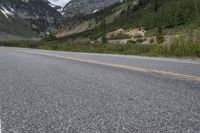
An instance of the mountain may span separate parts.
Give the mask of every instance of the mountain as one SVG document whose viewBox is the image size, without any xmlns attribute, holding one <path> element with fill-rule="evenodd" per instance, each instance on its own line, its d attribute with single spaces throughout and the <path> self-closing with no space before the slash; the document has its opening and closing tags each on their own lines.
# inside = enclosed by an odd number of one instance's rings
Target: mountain
<svg viewBox="0 0 200 133">
<path fill-rule="evenodd" d="M 82 15 L 85 15 L 97 12 L 98 11 L 103 10 L 104 8 L 109 6 L 117 2 L 123 1 L 121 0 L 71 0 L 71 1 L 67 3 L 64 7 L 62 11 L 62 14 L 66 17 L 70 17 Z"/>
<path fill-rule="evenodd" d="M 67 5 L 71 5 L 71 9 L 68 9 L 68 15 L 65 14 L 65 17 L 67 17 L 62 23 L 59 28 L 59 33 L 58 31 L 57 37 L 61 37 L 73 34 L 82 32 L 88 30 L 90 30 L 100 25 L 105 18 L 107 24 L 112 22 L 120 16 L 123 11 L 123 10 L 137 6 L 139 4 L 139 0 L 109 0 L 111 1 L 105 0 L 96 0 L 89 2 L 91 1 L 85 0 L 80 1 L 78 0 L 72 0 L 72 1 L 67 4 Z M 76 12 L 76 10 L 78 7 L 79 6 L 72 6 L 72 3 L 76 5 L 76 4 L 79 5 L 80 4 L 79 1 L 87 5 L 78 8 L 82 8 Z M 80 14 L 78 13 L 82 11 L 84 13 Z M 88 12 L 83 11 L 85 10 L 88 10 Z M 66 8 L 63 9 L 63 10 L 64 11 Z"/>
<path fill-rule="evenodd" d="M 200 26 L 200 1 L 198 0 L 190 1 L 192 0 L 167 0 L 169 1 L 163 0 L 126 0 L 119 4 L 115 4 L 103 9 L 102 11 L 91 14 L 88 13 L 67 19 L 62 23 L 60 32 L 57 35 L 57 37 L 73 38 L 88 38 L 92 40 L 98 40 L 102 35 L 118 30 L 124 30 L 125 33 L 132 32 L 139 29 L 145 29 L 146 33 L 145 34 L 149 36 L 154 36 L 156 31 L 158 27 L 163 27 L 165 34 L 178 34 L 179 30 L 182 30 L 183 27 L 188 27 L 192 25 Z M 85 7 L 75 6 L 75 10 L 78 7 L 85 10 Z M 71 9 L 68 10 L 68 11 L 77 13 Z M 68 3 L 68 8 L 71 3 Z M 73 0 L 79 2 L 79 0 Z"/>
<path fill-rule="evenodd" d="M 167 29 L 174 28 L 178 27 L 182 25 L 188 25 L 192 23 L 199 24 L 200 5 L 200 1 L 194 0 L 195 1 L 187 0 L 117 0 L 70 0 L 72 1 L 64 0 L 0 0 L 0 37 L 3 34 L 8 34 L 25 37 L 30 36 L 36 35 L 43 33 L 47 31 L 51 31 L 51 33 L 57 33 L 56 36 L 61 37 L 74 35 L 80 37 L 90 38 L 92 40 L 96 40 L 102 36 L 104 32 L 111 32 L 120 29 L 127 31 L 131 31 L 135 28 L 141 28 L 147 30 L 154 30 L 159 26 Z M 63 7 L 63 2 L 68 4 Z"/>
<path fill-rule="evenodd" d="M 49 1 L 45 0 L 0 0 L 0 14 L 1 18 L 0 25 L 0 31 L 5 32 L 7 32 L 12 34 L 16 34 L 20 35 L 20 34 L 24 35 L 24 31 L 32 32 L 31 34 L 35 32 L 37 33 L 44 32 L 50 27 L 56 24 L 60 21 L 61 17 L 61 15 L 59 11 L 58 12 L 59 7 L 51 4 Z M 5 27 L 8 26 L 9 24 L 9 27 Z"/>
<path fill-rule="evenodd" d="M 8 40 L 10 39 L 19 40 L 23 38 L 36 37 L 37 35 L 37 33 L 33 30 L 32 29 L 30 25 L 24 21 L 16 17 L 13 12 L 12 9 L 8 8 L 8 9 L 2 6 L 0 6 L 0 40 Z"/>
</svg>

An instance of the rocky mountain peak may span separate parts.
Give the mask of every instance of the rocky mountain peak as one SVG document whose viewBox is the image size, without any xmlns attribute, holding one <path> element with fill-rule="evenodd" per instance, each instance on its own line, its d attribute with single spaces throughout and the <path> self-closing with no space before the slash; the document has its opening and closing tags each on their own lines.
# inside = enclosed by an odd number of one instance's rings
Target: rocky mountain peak
<svg viewBox="0 0 200 133">
<path fill-rule="evenodd" d="M 117 2 L 121 2 L 123 0 L 71 0 L 71 1 L 67 3 L 65 7 L 63 9 L 62 13 L 64 17 L 71 17 L 80 15 L 84 15 L 93 13 L 103 9 L 106 7 L 107 7 Z"/>
</svg>

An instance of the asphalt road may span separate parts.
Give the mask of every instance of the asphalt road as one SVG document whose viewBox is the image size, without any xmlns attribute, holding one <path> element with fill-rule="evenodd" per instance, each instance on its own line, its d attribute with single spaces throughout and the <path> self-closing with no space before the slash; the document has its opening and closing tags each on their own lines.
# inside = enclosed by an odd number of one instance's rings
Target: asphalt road
<svg viewBox="0 0 200 133">
<path fill-rule="evenodd" d="M 200 133 L 200 61 L 170 59 L 129 56 L 105 55 L 50 51 L 0 47 L 0 132 L 4 133 L 150 133 L 161 132 L 165 133 L 169 132 L 186 133 Z"/>
</svg>

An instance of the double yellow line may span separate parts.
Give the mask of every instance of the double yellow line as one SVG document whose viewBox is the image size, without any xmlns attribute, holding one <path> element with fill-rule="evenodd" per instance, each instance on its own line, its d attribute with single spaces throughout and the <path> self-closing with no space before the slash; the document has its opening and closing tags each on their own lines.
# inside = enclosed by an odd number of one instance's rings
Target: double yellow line
<svg viewBox="0 0 200 133">
<path fill-rule="evenodd" d="M 83 59 L 70 57 L 60 56 L 50 54 L 35 52 L 31 51 L 19 50 L 15 50 L 18 51 L 28 53 L 30 53 L 40 55 L 52 57 L 62 59 L 73 61 L 81 62 L 86 63 L 102 65 L 112 67 L 118 68 L 125 69 L 133 71 L 146 72 L 155 73 L 161 75 L 174 77 L 186 79 L 198 81 L 200 81 L 200 77 L 189 75 L 176 73 L 163 71 L 153 69 L 138 67 L 131 66 L 127 65 L 119 64 L 108 63 L 94 60 Z"/>
<path fill-rule="evenodd" d="M 118 68 L 131 70 L 132 71 L 147 72 L 154 73 L 166 76 L 171 76 L 180 78 L 184 78 L 187 79 L 200 81 L 200 77 L 190 75 L 182 74 L 175 73 L 171 72 L 161 71 L 153 69 L 144 68 L 140 67 L 136 67 L 132 66 L 119 64 L 107 63 L 99 61 L 93 60 L 82 59 L 69 57 L 58 57 L 60 58 L 68 60 L 81 62 L 95 64 L 107 66 L 112 67 Z"/>
</svg>

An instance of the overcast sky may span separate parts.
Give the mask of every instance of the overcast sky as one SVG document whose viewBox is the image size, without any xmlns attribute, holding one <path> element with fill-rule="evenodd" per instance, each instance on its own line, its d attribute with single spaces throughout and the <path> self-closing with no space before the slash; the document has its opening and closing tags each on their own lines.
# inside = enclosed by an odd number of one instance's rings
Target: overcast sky
<svg viewBox="0 0 200 133">
<path fill-rule="evenodd" d="M 64 5 L 70 1 L 71 0 L 49 0 L 52 4 L 59 5 L 63 7 L 64 6 L 66 6 Z"/>
</svg>

